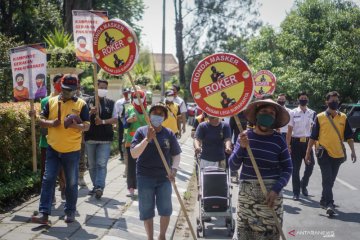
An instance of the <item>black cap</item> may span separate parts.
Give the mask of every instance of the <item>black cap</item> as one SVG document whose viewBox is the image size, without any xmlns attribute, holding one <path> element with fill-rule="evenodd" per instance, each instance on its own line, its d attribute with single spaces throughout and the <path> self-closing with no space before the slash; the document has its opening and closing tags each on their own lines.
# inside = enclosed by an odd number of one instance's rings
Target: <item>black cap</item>
<svg viewBox="0 0 360 240">
<path fill-rule="evenodd" d="M 62 85 L 60 86 L 64 89 L 70 90 L 72 91 L 77 90 L 78 84 L 78 79 L 76 77 L 69 75 L 65 75 L 62 80 Z"/>
</svg>

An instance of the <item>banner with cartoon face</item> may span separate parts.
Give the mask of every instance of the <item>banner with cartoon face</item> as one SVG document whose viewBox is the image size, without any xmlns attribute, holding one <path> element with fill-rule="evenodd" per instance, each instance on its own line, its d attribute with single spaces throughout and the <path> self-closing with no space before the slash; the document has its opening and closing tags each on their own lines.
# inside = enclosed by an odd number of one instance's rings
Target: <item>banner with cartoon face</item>
<svg viewBox="0 0 360 240">
<path fill-rule="evenodd" d="M 103 23 L 108 20 L 107 11 L 99 11 L 77 10 L 72 10 L 73 22 L 73 34 L 75 43 L 76 55 L 78 61 L 87 62 L 95 62 L 93 55 L 93 35 L 98 27 Z"/>
<path fill-rule="evenodd" d="M 247 104 L 252 100 L 254 85 L 251 72 L 245 61 L 233 54 L 221 53 L 217 53 L 209 56 L 199 62 L 193 73 L 191 83 L 191 90 L 194 100 L 201 109 L 211 116 L 222 117 L 226 117 L 235 115 L 246 108 Z"/>
<path fill-rule="evenodd" d="M 46 68 L 47 62 L 45 44 L 34 44 L 32 45 L 23 46 L 11 49 L 10 52 L 11 65 L 13 78 L 13 87 L 14 101 L 25 101 L 29 99 L 39 99 L 43 98 L 47 96 L 46 79 Z"/>
</svg>

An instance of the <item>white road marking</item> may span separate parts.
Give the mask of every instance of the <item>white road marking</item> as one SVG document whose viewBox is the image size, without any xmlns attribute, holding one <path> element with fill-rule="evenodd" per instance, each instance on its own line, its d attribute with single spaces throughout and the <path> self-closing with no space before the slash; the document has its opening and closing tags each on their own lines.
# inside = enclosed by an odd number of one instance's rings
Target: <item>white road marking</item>
<svg viewBox="0 0 360 240">
<path fill-rule="evenodd" d="M 358 189 L 345 181 L 339 178 L 336 178 L 336 182 L 337 181 L 347 187 L 352 190 L 358 190 Z"/>
<path fill-rule="evenodd" d="M 337 181 L 347 187 L 352 190 L 358 190 L 358 189 L 345 181 L 337 177 L 336 180 Z M 320 172 L 322 171 L 320 169 L 316 169 Z"/>
</svg>

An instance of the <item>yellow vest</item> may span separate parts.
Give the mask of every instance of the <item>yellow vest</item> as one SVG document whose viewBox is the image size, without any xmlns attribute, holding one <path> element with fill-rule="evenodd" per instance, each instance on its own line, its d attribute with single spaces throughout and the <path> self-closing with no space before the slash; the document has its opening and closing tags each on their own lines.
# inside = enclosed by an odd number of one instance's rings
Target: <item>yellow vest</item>
<svg viewBox="0 0 360 240">
<path fill-rule="evenodd" d="M 65 129 L 64 124 L 64 119 L 67 115 L 71 114 L 75 114 L 79 116 L 84 105 L 86 105 L 85 101 L 79 98 L 75 101 L 73 100 L 69 100 L 65 102 L 61 101 L 58 96 L 49 99 L 49 115 L 48 120 L 54 120 L 58 118 L 58 103 L 61 102 L 60 113 L 61 111 L 61 124 L 54 128 L 52 127 L 48 128 L 47 142 L 52 148 L 58 152 L 62 153 L 66 153 L 75 151 L 79 151 L 81 148 L 82 135 L 82 131 L 77 129 L 71 128 Z"/>
<path fill-rule="evenodd" d="M 162 124 L 162 126 L 168 128 L 175 134 L 179 132 L 177 120 L 177 118 L 179 110 L 179 105 L 175 103 L 171 103 L 173 104 L 168 104 L 166 105 L 168 110 L 168 117 Z"/>
<path fill-rule="evenodd" d="M 335 130 L 327 116 L 325 111 L 316 115 L 320 126 L 318 142 L 322 146 L 326 149 L 330 157 L 337 158 L 343 158 L 344 156 L 341 143 L 340 144 L 339 138 Z M 342 141 L 344 141 L 344 135 L 347 116 L 343 113 L 340 112 L 332 119 L 340 134 Z"/>
</svg>

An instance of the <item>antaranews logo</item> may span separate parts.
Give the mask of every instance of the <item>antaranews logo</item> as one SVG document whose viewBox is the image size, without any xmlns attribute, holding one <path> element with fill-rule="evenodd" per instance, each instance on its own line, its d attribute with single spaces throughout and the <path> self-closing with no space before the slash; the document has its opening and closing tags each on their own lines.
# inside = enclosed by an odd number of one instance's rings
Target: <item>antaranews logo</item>
<svg viewBox="0 0 360 240">
<path fill-rule="evenodd" d="M 290 231 L 289 230 L 288 235 L 292 237 L 296 237 L 296 239 L 308 239 L 309 236 L 313 238 L 314 237 L 316 236 L 324 238 L 335 238 L 335 231 L 317 230 L 310 230 L 302 229 L 296 230 L 294 229 Z"/>
<path fill-rule="evenodd" d="M 295 235 L 296 237 L 296 231 L 294 230 L 292 230 L 288 232 L 289 235 L 294 237 Z"/>
</svg>

